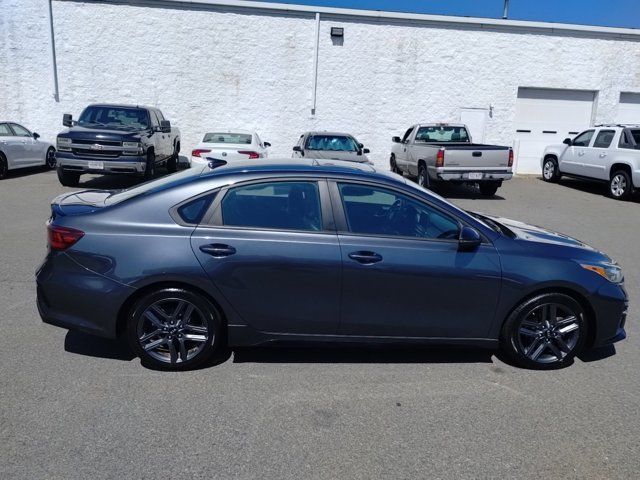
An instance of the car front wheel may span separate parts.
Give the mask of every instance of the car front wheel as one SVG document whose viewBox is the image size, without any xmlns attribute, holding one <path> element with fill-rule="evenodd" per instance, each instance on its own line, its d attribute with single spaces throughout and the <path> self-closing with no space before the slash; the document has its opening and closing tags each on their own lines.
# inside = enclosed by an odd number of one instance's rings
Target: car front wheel
<svg viewBox="0 0 640 480">
<path fill-rule="evenodd" d="M 544 160 L 542 171 L 543 180 L 547 182 L 553 183 L 557 182 L 560 178 L 558 164 L 555 158 L 549 157 Z"/>
<path fill-rule="evenodd" d="M 130 346 L 141 359 L 142 363 L 153 368 L 175 370 L 187 370 L 203 364 L 217 351 L 222 343 L 221 319 L 217 310 L 208 299 L 192 291 L 180 288 L 163 288 L 150 293 L 141 298 L 132 309 L 128 319 L 127 334 Z"/>
<path fill-rule="evenodd" d="M 506 321 L 501 332 L 500 342 L 503 352 L 516 364 L 525 368 L 540 369 L 560 368 L 571 364 L 574 358 L 583 348 L 586 338 L 587 327 L 584 310 L 578 302 L 568 295 L 557 293 L 545 293 L 529 299 L 525 301 L 513 311 Z"/>
<path fill-rule="evenodd" d="M 72 172 L 65 170 L 62 168 L 58 167 L 57 171 L 57 175 L 61 185 L 68 187 L 77 187 L 79 183 L 80 174 L 76 172 Z"/>
</svg>

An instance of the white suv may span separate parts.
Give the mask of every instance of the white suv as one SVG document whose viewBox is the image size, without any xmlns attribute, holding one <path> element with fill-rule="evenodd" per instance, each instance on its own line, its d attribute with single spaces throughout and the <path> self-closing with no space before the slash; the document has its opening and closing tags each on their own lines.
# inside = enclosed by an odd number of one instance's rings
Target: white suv
<svg viewBox="0 0 640 480">
<path fill-rule="evenodd" d="M 618 199 L 626 199 L 630 197 L 634 188 L 640 187 L 640 125 L 597 125 L 581 133 L 572 140 L 568 138 L 564 140 L 563 145 L 553 145 L 546 148 L 541 161 L 543 179 L 548 182 L 557 182 L 562 175 L 601 181 L 609 183 L 609 192 L 612 197 Z"/>
</svg>

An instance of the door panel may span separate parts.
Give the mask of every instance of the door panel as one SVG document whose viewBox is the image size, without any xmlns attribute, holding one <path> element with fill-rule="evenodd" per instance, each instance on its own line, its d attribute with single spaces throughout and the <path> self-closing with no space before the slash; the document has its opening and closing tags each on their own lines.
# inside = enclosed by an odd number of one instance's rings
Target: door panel
<svg viewBox="0 0 640 480">
<path fill-rule="evenodd" d="M 499 257 L 492 246 L 484 245 L 474 252 L 458 252 L 457 242 L 379 238 L 364 236 L 339 235 L 343 264 L 343 295 L 340 334 L 375 336 L 485 338 L 492 322 L 500 290 L 501 275 Z M 363 251 L 377 253 L 383 259 L 375 263 L 364 264 L 350 258 L 349 253 Z"/>
<path fill-rule="evenodd" d="M 573 145 L 569 146 L 562 155 L 559 163 L 561 172 L 586 176 L 585 162 L 587 161 L 587 155 L 590 150 L 589 146 L 592 142 L 593 138 L 594 130 L 586 130 L 573 139 Z"/>
<path fill-rule="evenodd" d="M 584 158 L 584 175 L 593 178 L 604 180 L 608 180 L 609 167 L 609 161 L 608 156 L 610 147 L 616 134 L 615 130 L 605 129 L 601 129 L 596 134 L 591 147 L 587 148 Z"/>
</svg>

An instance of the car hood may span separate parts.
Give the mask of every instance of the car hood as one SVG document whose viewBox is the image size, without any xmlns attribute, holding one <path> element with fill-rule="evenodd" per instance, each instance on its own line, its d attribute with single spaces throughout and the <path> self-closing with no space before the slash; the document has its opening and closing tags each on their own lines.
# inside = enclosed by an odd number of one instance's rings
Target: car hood
<svg viewBox="0 0 640 480">
<path fill-rule="evenodd" d="M 75 126 L 60 134 L 61 136 L 79 140 L 93 140 L 116 141 L 139 141 L 142 132 L 138 131 L 125 130 L 121 129 L 109 129 L 91 128 L 79 126 Z"/>
<path fill-rule="evenodd" d="M 362 163 L 366 163 L 370 161 L 365 154 L 359 155 L 355 152 L 339 151 L 333 151 L 325 150 L 327 151 L 317 150 L 305 150 L 305 158 L 314 159 L 321 159 L 344 160 L 357 162 Z"/>
</svg>

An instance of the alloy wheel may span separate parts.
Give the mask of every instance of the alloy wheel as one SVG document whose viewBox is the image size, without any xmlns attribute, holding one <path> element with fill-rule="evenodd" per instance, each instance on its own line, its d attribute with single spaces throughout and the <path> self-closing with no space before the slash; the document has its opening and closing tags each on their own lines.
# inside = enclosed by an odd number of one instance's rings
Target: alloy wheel
<svg viewBox="0 0 640 480">
<path fill-rule="evenodd" d="M 549 364 L 561 361 L 574 350 L 579 340 L 581 332 L 581 323 L 578 318 L 578 314 L 565 305 L 554 303 L 546 303 L 536 307 L 521 321 L 516 338 L 519 350 L 530 360 L 538 363 Z"/>
<path fill-rule="evenodd" d="M 546 180 L 553 178 L 555 171 L 555 165 L 553 161 L 547 161 L 544 165 L 543 171 L 543 175 Z"/>
<path fill-rule="evenodd" d="M 165 298 L 157 301 L 147 307 L 141 316 L 137 328 L 137 336 L 140 347 L 156 360 L 166 364 L 172 364 L 183 363 L 196 357 L 205 347 L 213 342 L 213 332 L 209 332 L 203 312 L 194 304 L 184 299 Z"/>
<path fill-rule="evenodd" d="M 51 169 L 55 168 L 56 164 L 55 152 L 52 148 L 47 151 L 46 158 L 46 166 Z"/>
<path fill-rule="evenodd" d="M 610 188 L 611 192 L 614 197 L 623 197 L 627 189 L 627 182 L 625 177 L 621 174 L 616 174 L 611 181 Z"/>
</svg>

